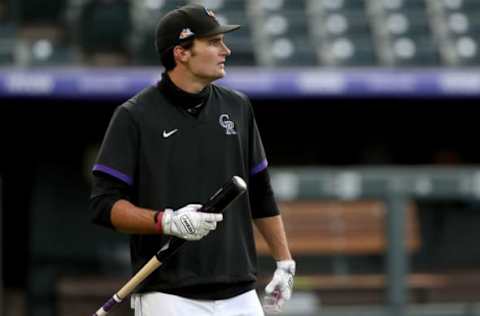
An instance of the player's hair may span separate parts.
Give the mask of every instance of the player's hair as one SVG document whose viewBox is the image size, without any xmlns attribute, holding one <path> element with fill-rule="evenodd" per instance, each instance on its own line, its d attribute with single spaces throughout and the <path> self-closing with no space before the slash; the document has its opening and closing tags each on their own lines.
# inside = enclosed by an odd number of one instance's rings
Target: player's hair
<svg viewBox="0 0 480 316">
<path fill-rule="evenodd" d="M 169 71 L 175 68 L 176 64 L 174 57 L 173 52 L 174 47 L 172 47 L 168 49 L 161 55 L 161 62 L 163 66 L 164 66 L 166 71 Z M 194 43 L 193 39 L 187 41 L 180 44 L 179 45 L 185 49 L 189 49 L 193 47 L 193 43 Z"/>
</svg>

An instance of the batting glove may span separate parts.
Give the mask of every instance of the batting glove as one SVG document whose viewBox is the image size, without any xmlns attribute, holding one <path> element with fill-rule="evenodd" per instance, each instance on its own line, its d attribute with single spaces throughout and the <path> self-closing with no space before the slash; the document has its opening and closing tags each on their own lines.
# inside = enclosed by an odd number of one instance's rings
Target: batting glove
<svg viewBox="0 0 480 316">
<path fill-rule="evenodd" d="M 169 209 L 165 209 L 161 220 L 163 233 L 188 240 L 198 240 L 206 236 L 210 231 L 215 229 L 218 222 L 223 220 L 223 214 L 202 213 L 197 211 L 201 208 L 201 205 L 195 204 L 190 204 L 176 211 Z"/>
<path fill-rule="evenodd" d="M 296 265 L 295 261 L 291 260 L 285 260 L 281 261 L 277 261 L 277 268 L 271 281 L 266 287 L 265 290 L 266 295 L 265 295 L 263 304 L 264 310 L 268 313 L 277 313 L 281 311 L 281 308 L 285 301 L 290 299 L 294 283 L 293 278 L 295 274 Z"/>
</svg>

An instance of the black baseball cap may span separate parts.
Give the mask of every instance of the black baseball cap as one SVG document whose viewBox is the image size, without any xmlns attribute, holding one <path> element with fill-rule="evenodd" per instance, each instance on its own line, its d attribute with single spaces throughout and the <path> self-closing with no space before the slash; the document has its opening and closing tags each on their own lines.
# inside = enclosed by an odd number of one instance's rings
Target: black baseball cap
<svg viewBox="0 0 480 316">
<path fill-rule="evenodd" d="M 189 4 L 174 10 L 166 14 L 159 22 L 156 28 L 155 35 L 155 43 L 156 51 L 161 55 L 169 49 L 190 39 L 215 35 L 230 32 L 238 29 L 241 25 L 221 25 L 218 21 L 213 12 L 203 6 L 195 4 Z"/>
</svg>

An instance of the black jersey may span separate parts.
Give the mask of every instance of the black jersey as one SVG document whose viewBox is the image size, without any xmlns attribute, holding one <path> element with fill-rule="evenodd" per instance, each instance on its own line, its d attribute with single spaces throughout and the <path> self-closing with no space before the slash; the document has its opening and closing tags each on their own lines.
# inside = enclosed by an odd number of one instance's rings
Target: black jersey
<svg viewBox="0 0 480 316">
<path fill-rule="evenodd" d="M 177 209 L 191 203 L 202 203 L 226 181 L 236 174 L 249 183 L 250 176 L 267 168 L 267 162 L 250 103 L 245 95 L 211 84 L 207 100 L 196 117 L 188 114 L 181 105 L 173 104 L 156 86 L 149 87 L 116 109 L 104 139 L 93 172 L 106 173 L 128 184 L 131 189 L 131 202 L 141 207 L 155 210 L 167 208 Z M 224 219 L 215 230 L 199 241 L 190 242 L 144 282 L 140 288 L 139 292 L 158 291 L 177 294 L 179 289 L 200 285 L 209 285 L 213 288 L 221 288 L 223 284 L 249 284 L 247 291 L 256 278 L 256 254 L 251 222 L 252 216 L 248 196 L 245 194 L 234 202 L 225 212 Z M 130 240 L 132 261 L 134 272 L 140 269 L 160 248 L 169 236 L 159 235 L 132 235 Z M 215 299 L 220 297 L 211 297 L 206 293 L 205 298 Z"/>
</svg>

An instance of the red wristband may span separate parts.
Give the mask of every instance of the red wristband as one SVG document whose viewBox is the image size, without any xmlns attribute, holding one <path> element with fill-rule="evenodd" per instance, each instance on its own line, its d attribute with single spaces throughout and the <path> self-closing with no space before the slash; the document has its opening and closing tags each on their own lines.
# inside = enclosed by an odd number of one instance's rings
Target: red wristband
<svg viewBox="0 0 480 316">
<path fill-rule="evenodd" d="M 159 233 L 163 233 L 162 224 L 163 212 L 164 214 L 163 209 L 162 211 L 158 211 L 154 214 L 154 218 L 155 228 Z"/>
</svg>

